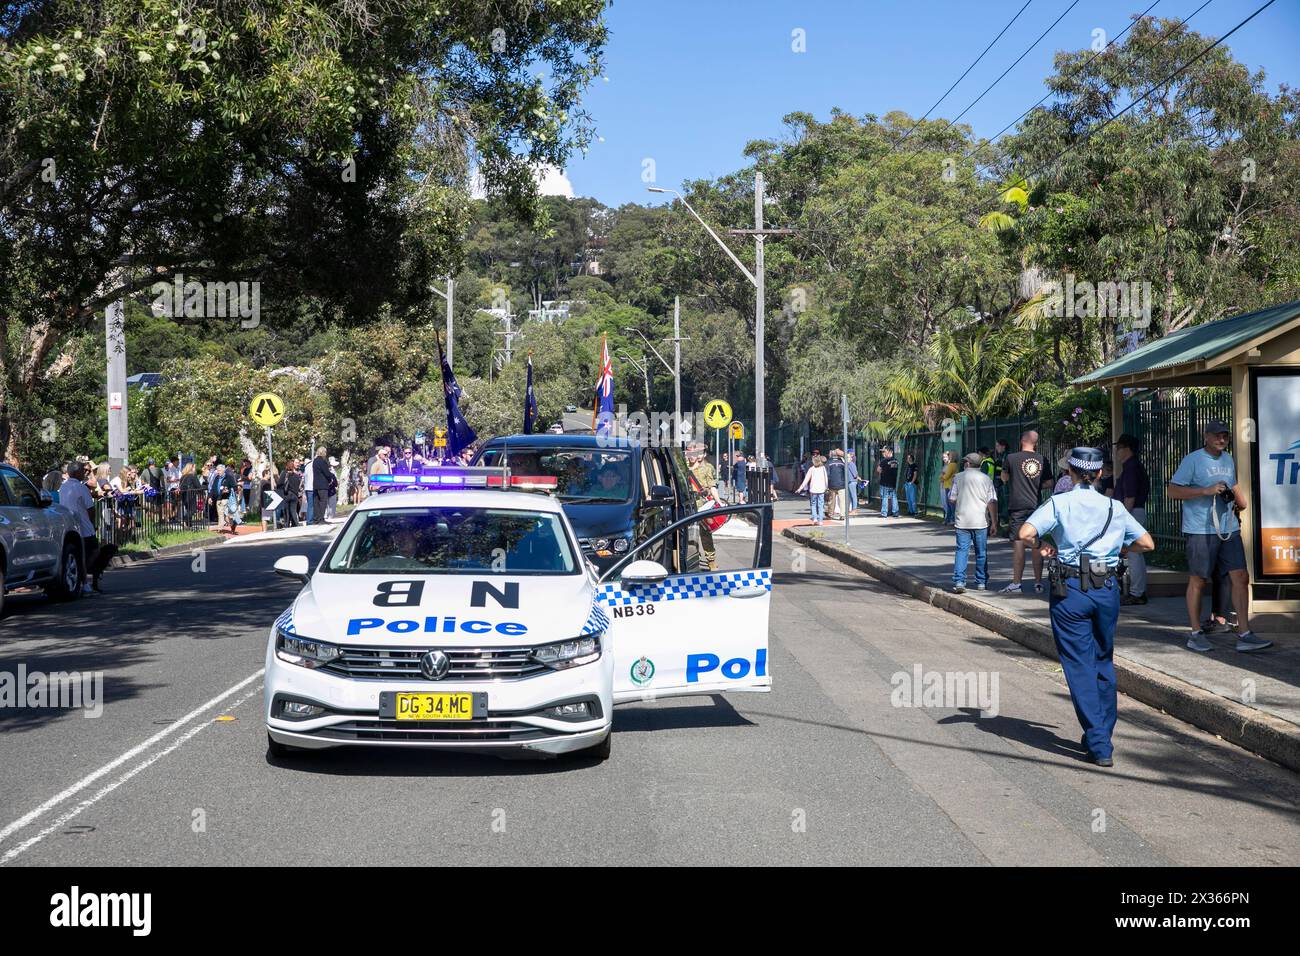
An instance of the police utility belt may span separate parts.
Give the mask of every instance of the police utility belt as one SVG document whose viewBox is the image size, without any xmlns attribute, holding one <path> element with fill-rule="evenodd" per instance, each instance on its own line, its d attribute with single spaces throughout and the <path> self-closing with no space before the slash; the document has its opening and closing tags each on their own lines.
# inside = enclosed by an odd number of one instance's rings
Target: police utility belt
<svg viewBox="0 0 1300 956">
<path fill-rule="evenodd" d="M 1113 578 L 1119 585 L 1123 594 L 1128 594 L 1127 564 L 1121 559 L 1117 565 L 1109 566 L 1104 559 L 1089 558 L 1085 550 L 1105 535 L 1113 518 L 1114 504 L 1112 500 L 1104 526 L 1094 537 L 1079 547 L 1076 563 L 1068 564 L 1054 556 L 1048 560 L 1047 569 L 1052 596 L 1060 598 L 1068 594 L 1068 580 L 1074 578 L 1079 580 L 1079 590 L 1084 591 L 1106 587 Z"/>
</svg>

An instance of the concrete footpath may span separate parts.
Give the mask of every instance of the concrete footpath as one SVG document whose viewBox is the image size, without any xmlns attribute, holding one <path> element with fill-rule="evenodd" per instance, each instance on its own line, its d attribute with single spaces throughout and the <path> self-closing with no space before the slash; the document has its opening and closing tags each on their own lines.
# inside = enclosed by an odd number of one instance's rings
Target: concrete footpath
<svg viewBox="0 0 1300 956">
<path fill-rule="evenodd" d="M 1122 608 L 1115 658 L 1119 691 L 1290 768 L 1300 772 L 1300 634 L 1268 633 L 1275 646 L 1253 654 L 1236 653 L 1231 633 L 1212 634 L 1213 651 L 1202 655 L 1185 649 L 1188 632 L 1184 598 L 1177 596 L 1151 597 L 1147 605 Z M 869 511 L 850 518 L 847 547 L 843 521 L 812 526 L 807 499 L 786 498 L 775 506 L 776 529 L 785 536 L 830 555 L 921 600 L 965 618 L 1055 659 L 1046 594 L 1034 594 L 1032 568 L 1027 564 L 1022 595 L 997 593 L 1011 580 L 1011 546 L 1004 537 L 990 541 L 988 591 L 974 591 L 973 567 L 968 573 L 968 591 L 961 595 L 951 593 L 955 534 L 937 522 L 905 517 L 881 518 Z"/>
</svg>

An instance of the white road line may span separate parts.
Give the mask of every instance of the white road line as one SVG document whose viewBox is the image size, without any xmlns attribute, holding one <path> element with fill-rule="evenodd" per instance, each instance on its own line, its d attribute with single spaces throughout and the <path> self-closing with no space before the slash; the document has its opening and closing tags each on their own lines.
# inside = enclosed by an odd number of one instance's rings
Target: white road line
<svg viewBox="0 0 1300 956">
<path fill-rule="evenodd" d="M 171 724 L 148 739 L 64 790 L 0 831 L 0 842 L 55 808 L 98 780 L 139 755 L 203 713 L 213 708 L 264 675 L 264 667 Z"/>
<path fill-rule="evenodd" d="M 60 829 L 86 809 L 93 805 L 154 763 L 176 750 L 201 731 L 211 725 L 212 721 L 205 721 L 197 724 L 165 749 L 154 754 L 137 766 L 101 789 L 66 813 L 60 816 L 50 825 L 32 837 L 12 848 L 0 857 L 0 866 L 5 865 L 34 845 Z M 260 687 L 233 703 L 228 709 L 233 710 L 257 694 Z"/>
</svg>

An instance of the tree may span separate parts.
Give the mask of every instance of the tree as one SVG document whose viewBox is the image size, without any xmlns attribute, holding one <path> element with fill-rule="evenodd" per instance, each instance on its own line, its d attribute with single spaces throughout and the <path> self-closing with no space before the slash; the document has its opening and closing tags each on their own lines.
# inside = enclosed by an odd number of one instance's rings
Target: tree
<svg viewBox="0 0 1300 956">
<path fill-rule="evenodd" d="M 605 34 L 600 0 L 549 0 L 509 7 L 460 0 L 421 2 L 275 0 L 208 5 L 163 0 L 45 1 L 12 7 L 0 23 L 0 444 L 15 455 L 11 402 L 37 379 L 63 332 L 81 329 L 107 302 L 146 291 L 160 278 L 257 282 L 266 319 L 291 315 L 294 304 L 317 298 L 336 320 L 359 321 L 425 301 L 429 277 L 445 273 L 459 259 L 471 159 L 488 187 L 526 218 L 537 209 L 532 169 L 539 163 L 562 164 L 570 149 L 585 142 L 591 127 L 577 96 L 599 69 Z M 531 71 L 546 66 L 545 84 Z"/>
<path fill-rule="evenodd" d="M 890 427 L 897 432 L 936 427 L 944 418 L 955 419 L 966 416 L 979 419 L 1017 412 L 1025 399 L 1026 361 L 1031 355 L 1023 336 L 1014 328 L 998 328 L 986 322 L 968 327 L 942 330 L 930 340 L 923 362 L 899 370 L 886 380 L 884 389 L 886 418 Z"/>
<path fill-rule="evenodd" d="M 1022 169 L 1045 167 L 1030 195 L 1031 210 L 1020 220 L 1028 262 L 1055 278 L 1070 273 L 1085 281 L 1147 281 L 1155 287 L 1151 323 L 1145 334 L 1157 336 L 1185 325 L 1300 297 L 1300 216 L 1300 101 L 1287 87 L 1270 96 L 1261 73 L 1251 74 L 1223 45 L 1192 62 L 1212 42 L 1176 21 L 1139 17 L 1124 42 L 1097 55 L 1084 51 L 1057 54 L 1056 73 L 1047 80 L 1056 100 L 1031 112 L 1018 132 L 1003 143 L 1009 162 Z M 1086 340 L 1095 341 L 1104 359 L 1112 354 L 1116 337 L 1132 327 L 1113 316 L 1088 316 L 1063 324 L 1057 334 L 1072 337 L 1080 355 L 1088 352 Z M 1119 117 L 1120 103 L 1135 107 Z"/>
</svg>

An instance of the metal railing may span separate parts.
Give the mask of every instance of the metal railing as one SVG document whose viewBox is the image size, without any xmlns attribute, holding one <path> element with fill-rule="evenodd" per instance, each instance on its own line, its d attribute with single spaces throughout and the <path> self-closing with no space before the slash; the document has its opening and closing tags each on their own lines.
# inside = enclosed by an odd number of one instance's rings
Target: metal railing
<svg viewBox="0 0 1300 956">
<path fill-rule="evenodd" d="M 198 489 L 183 493 L 178 489 L 157 492 L 147 489 L 133 492 L 113 492 L 97 500 L 93 519 L 96 534 L 101 543 L 114 544 L 120 548 L 132 545 L 149 545 L 162 533 L 205 529 L 210 523 L 209 503 L 204 490 Z"/>
<path fill-rule="evenodd" d="M 1184 553 L 1185 541 L 1181 531 L 1181 502 L 1166 498 L 1165 487 L 1183 457 L 1204 444 L 1203 428 L 1208 422 L 1216 418 L 1229 423 L 1233 420 L 1231 390 L 1226 387 L 1152 391 L 1130 397 L 1125 403 L 1124 430 L 1134 435 L 1140 442 L 1139 458 L 1147 470 L 1151 487 L 1147 508 L 1146 526 L 1155 539 L 1159 550 L 1177 554 Z M 1247 449 L 1232 449 L 1228 451 L 1246 453 Z"/>
</svg>

